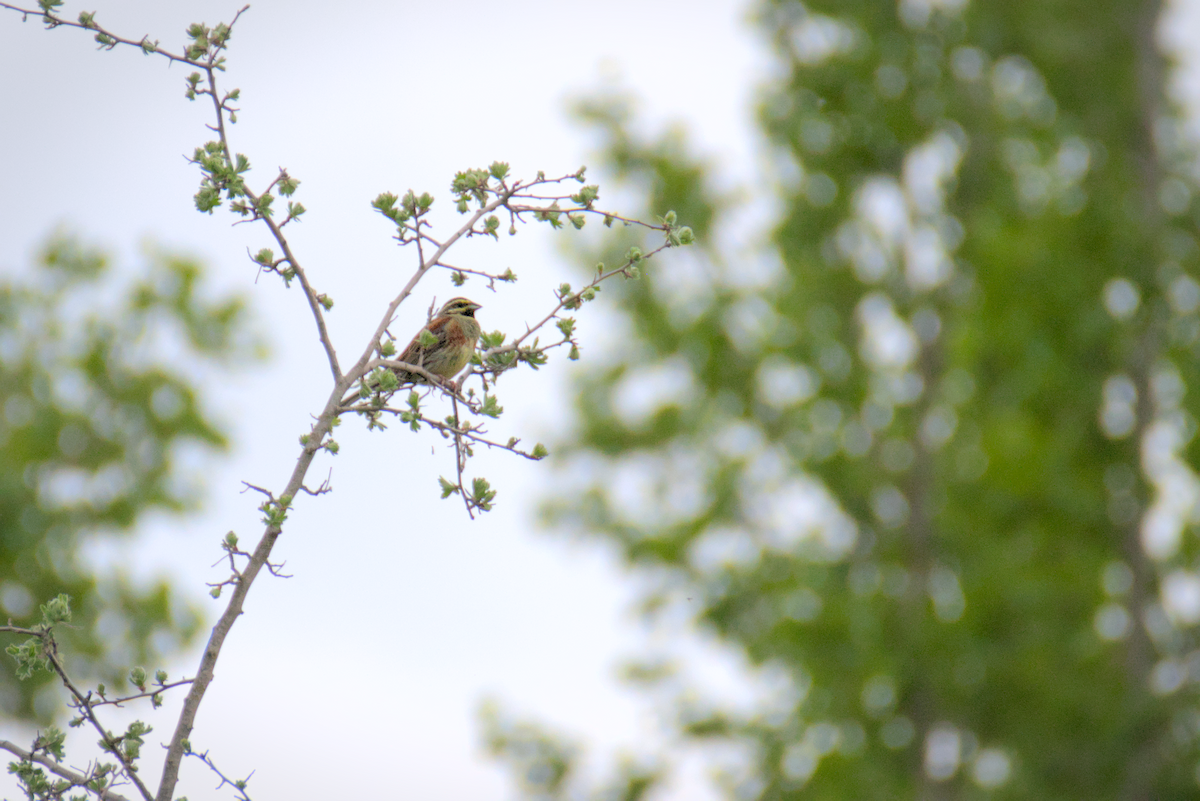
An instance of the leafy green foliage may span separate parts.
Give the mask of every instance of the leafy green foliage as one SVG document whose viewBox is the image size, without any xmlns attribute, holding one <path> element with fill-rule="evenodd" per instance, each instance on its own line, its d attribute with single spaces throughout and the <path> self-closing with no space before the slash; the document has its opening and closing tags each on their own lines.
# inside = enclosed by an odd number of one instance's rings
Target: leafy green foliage
<svg viewBox="0 0 1200 801">
<path fill-rule="evenodd" d="M 759 122 L 770 143 L 778 220 L 762 253 L 724 253 L 711 244 L 735 200 L 710 190 L 707 165 L 690 154 L 681 130 L 648 143 L 633 136 L 628 102 L 608 97 L 580 107 L 606 137 L 608 167 L 647 189 L 647 209 L 675 208 L 679 238 L 704 242 L 703 270 L 669 276 L 650 268 L 617 288 L 633 334 L 609 369 L 583 376 L 575 398 L 577 427 L 556 450 L 563 460 L 586 455 L 591 486 L 551 504 L 550 518 L 603 536 L 663 583 L 644 604 L 651 617 L 689 597 L 698 622 L 758 665 L 788 679 L 793 701 L 749 713 L 679 703 L 679 731 L 695 741 L 734 741 L 750 747 L 751 762 L 726 782 L 737 798 L 1180 797 L 1195 795 L 1200 707 L 1190 674 L 1200 610 L 1172 586 L 1197 587 L 1194 504 L 1167 500 L 1196 496 L 1197 371 L 1200 248 L 1189 155 L 1147 82 L 1162 66 L 1151 35 L 1157 7 L 1117 2 L 968 4 L 956 13 L 928 3 L 762 2 L 757 18 L 780 69 L 763 93 Z M 647 410 L 630 408 L 624 391 L 658 375 L 674 382 Z M 622 251 L 636 276 L 637 243 L 595 255 L 609 261 Z"/>
<path fill-rule="evenodd" d="M 147 510 L 182 512 L 198 500 L 175 469 L 175 451 L 182 443 L 197 443 L 213 451 L 227 446 L 223 433 L 203 410 L 195 375 L 175 365 L 209 362 L 227 365 L 256 358 L 261 348 L 248 336 L 246 311 L 240 300 L 209 301 L 199 291 L 202 272 L 195 262 L 153 253 L 146 273 L 131 282 L 120 282 L 103 255 L 62 236 L 49 242 L 35 270 L 22 279 L 9 277 L 0 287 L 0 500 L 0 585 L 5 586 L 5 614 L 19 625 L 35 611 L 34 599 L 69 595 L 75 599 L 75 624 L 56 630 L 61 646 L 93 666 L 93 675 L 120 686 L 129 661 L 158 662 L 160 644 L 180 648 L 200 629 L 199 613 L 174 595 L 165 583 L 137 587 L 123 574 L 95 576 L 79 558 L 79 536 L 86 531 L 114 537 L 127 533 Z M 14 701 L 7 714 L 33 719 L 33 698 L 52 675 L 42 672 L 17 685 L 11 672 L 0 672 L 0 689 Z M 103 637 L 95 628 L 102 593 L 113 624 Z M 169 359 L 156 347 L 164 341 L 173 341 L 177 358 Z"/>
<path fill-rule="evenodd" d="M 483 724 L 486 747 L 493 756 L 509 765 L 517 781 L 522 797 L 542 801 L 563 801 L 580 797 L 572 785 L 580 749 L 560 734 L 535 723 L 515 720 L 502 713 L 494 702 L 484 703 L 480 716 Z M 597 791 L 595 796 L 610 801 L 642 801 L 660 783 L 663 773 L 662 766 L 626 757 L 622 761 L 614 781 Z"/>
<path fill-rule="evenodd" d="M 482 711 L 486 746 L 490 752 L 512 764 L 521 789 L 528 796 L 550 800 L 568 798 L 567 783 L 578 748 L 566 743 L 560 735 L 550 733 L 535 724 L 511 721 L 503 716 L 494 704 L 486 704 Z"/>
</svg>

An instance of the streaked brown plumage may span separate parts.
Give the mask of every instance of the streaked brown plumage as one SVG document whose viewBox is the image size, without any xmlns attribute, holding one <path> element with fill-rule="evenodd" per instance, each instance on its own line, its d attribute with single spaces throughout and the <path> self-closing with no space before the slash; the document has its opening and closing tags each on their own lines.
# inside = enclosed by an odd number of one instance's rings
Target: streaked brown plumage
<svg viewBox="0 0 1200 801">
<path fill-rule="evenodd" d="M 396 359 L 406 363 L 423 367 L 426 371 L 445 379 L 454 378 L 470 361 L 482 329 L 473 315 L 481 306 L 465 298 L 456 297 L 446 303 L 424 329 L 433 334 L 437 341 L 427 348 L 420 345 L 420 332 Z M 396 374 L 401 383 L 428 383 L 423 376 L 408 371 L 396 369 Z"/>
</svg>

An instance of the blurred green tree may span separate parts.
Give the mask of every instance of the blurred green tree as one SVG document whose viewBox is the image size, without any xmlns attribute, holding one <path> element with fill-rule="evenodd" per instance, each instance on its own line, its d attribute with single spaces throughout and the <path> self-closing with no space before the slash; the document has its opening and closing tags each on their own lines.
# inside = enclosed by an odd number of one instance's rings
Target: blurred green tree
<svg viewBox="0 0 1200 801">
<path fill-rule="evenodd" d="M 684 268 L 623 285 L 624 337 L 603 371 L 582 374 L 575 393 L 576 426 L 556 451 L 573 485 L 551 504 L 550 520 L 617 543 L 630 564 L 660 579 L 644 606 L 649 617 L 683 611 L 787 686 L 751 711 L 679 692 L 677 725 L 686 741 L 732 743 L 737 754 L 723 780 L 735 798 L 1175 798 L 1200 796 L 1200 707 L 1198 481 L 1194 470 L 1200 328 L 1195 163 L 1179 110 L 1168 101 L 1158 2 L 1043 0 L 967 4 L 961 0 L 766 0 L 755 13 L 779 70 L 763 91 L 759 114 L 770 169 L 764 206 L 775 214 L 767 246 L 749 244 L 735 198 L 722 195 L 678 132 L 652 142 L 632 135 L 630 103 L 610 96 L 584 104 L 583 115 L 603 130 L 608 167 L 646 193 L 646 209 L 673 208 L 707 246 Z M 502 757 L 528 732 L 513 728 L 488 735 Z M 673 672 L 650 655 L 638 672 L 671 687 Z M 529 774 L 557 776 L 556 798 L 569 766 Z"/>
<path fill-rule="evenodd" d="M 208 299 L 199 291 L 202 269 L 192 260 L 155 251 L 141 276 L 113 270 L 105 255 L 61 234 L 49 241 L 34 270 L 12 271 L 0 284 L 0 608 L 16 625 L 38 620 L 38 603 L 63 591 L 74 598 L 75 626 L 63 629 L 64 655 L 83 677 L 123 687 L 131 664 L 160 663 L 167 651 L 184 646 L 201 629 L 201 612 L 161 580 L 146 586 L 121 572 L 99 575 L 80 551 L 86 540 L 127 535 L 145 513 L 154 510 L 180 512 L 196 505 L 200 486 L 180 465 L 181 449 L 190 444 L 219 451 L 228 446 L 220 425 L 204 407 L 199 381 L 203 361 L 226 367 L 260 358 L 263 349 L 252 333 L 242 299 Z M 53 704 L 35 704 L 40 688 L 60 683 L 48 670 L 19 683 L 12 670 L 0 671 L 6 716 L 47 722 L 58 708 L 62 693 L 47 694 Z"/>
</svg>

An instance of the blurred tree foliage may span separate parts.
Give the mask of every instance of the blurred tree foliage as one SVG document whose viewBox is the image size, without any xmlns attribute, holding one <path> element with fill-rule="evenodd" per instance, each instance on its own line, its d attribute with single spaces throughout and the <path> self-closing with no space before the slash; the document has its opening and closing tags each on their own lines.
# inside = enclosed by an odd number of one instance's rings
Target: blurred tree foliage
<svg viewBox="0 0 1200 801">
<path fill-rule="evenodd" d="M 18 625 L 38 620 L 38 604 L 64 591 L 74 599 L 74 628 L 63 629 L 64 656 L 80 676 L 121 687 L 131 664 L 157 664 L 167 652 L 186 644 L 201 627 L 200 612 L 162 581 L 144 587 L 121 572 L 97 575 L 80 550 L 86 542 L 126 534 L 150 510 L 180 512 L 194 505 L 200 487 L 180 466 L 190 445 L 217 451 L 228 445 L 220 427 L 204 409 L 199 384 L 205 361 L 227 366 L 261 357 L 262 348 L 249 333 L 247 312 L 240 299 L 207 300 L 199 290 L 202 272 L 194 261 L 159 253 L 150 256 L 148 269 L 134 280 L 113 270 L 104 255 L 60 234 L 48 243 L 35 269 L 11 274 L 0 283 L 0 602 L 4 615 Z M 45 721 L 53 714 L 62 694 L 54 693 L 54 704 L 35 704 L 39 689 L 57 680 L 47 670 L 20 684 L 11 670 L 0 672 L 5 715 Z"/>
<path fill-rule="evenodd" d="M 603 372 L 583 374 L 576 390 L 577 421 L 560 474 L 575 482 L 551 507 L 551 519 L 617 543 L 630 564 L 660 579 L 645 614 L 690 616 L 786 685 L 750 710 L 679 691 L 677 726 L 685 742 L 733 744 L 724 784 L 735 798 L 1178 798 L 1199 796 L 1200 552 L 1195 538 L 1200 487 L 1195 471 L 1200 291 L 1193 154 L 1167 93 L 1168 63 L 1157 44 L 1160 3 L 1123 0 L 1017 0 L 1001 3 L 924 0 L 767 0 L 754 13 L 779 68 L 761 95 L 759 118 L 771 173 L 763 183 L 775 219 L 767 247 L 749 245 L 734 210 L 677 132 L 650 143 L 633 135 L 629 104 L 611 96 L 587 104 L 583 113 L 604 132 L 609 167 L 645 191 L 648 210 L 674 209 L 708 247 L 701 256 L 623 286 L 620 307 L 626 334 Z M 671 669 L 648 658 L 640 673 L 670 685 Z"/>
</svg>

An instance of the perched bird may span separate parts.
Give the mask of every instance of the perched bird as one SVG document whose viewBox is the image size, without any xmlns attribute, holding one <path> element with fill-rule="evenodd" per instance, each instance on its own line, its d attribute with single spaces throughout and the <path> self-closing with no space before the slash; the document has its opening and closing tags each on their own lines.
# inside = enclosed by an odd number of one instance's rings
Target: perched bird
<svg viewBox="0 0 1200 801">
<path fill-rule="evenodd" d="M 422 367 L 430 373 L 446 379 L 453 378 L 469 363 L 482 329 L 473 315 L 480 305 L 463 297 L 456 297 L 446 303 L 424 329 L 436 338 L 436 342 L 427 347 L 420 345 L 421 331 L 396 359 L 400 361 Z M 397 368 L 395 372 L 401 383 L 428 383 L 423 376 Z"/>
</svg>

